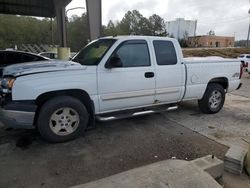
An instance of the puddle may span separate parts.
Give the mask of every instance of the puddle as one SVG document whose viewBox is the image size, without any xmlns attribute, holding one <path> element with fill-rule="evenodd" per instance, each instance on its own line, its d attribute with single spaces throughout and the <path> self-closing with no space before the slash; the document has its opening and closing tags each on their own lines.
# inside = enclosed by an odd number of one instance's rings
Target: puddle
<svg viewBox="0 0 250 188">
<path fill-rule="evenodd" d="M 20 148 L 24 150 L 29 148 L 29 146 L 33 143 L 33 139 L 31 135 L 25 134 L 27 135 L 23 135 L 18 138 L 16 142 L 16 147 Z"/>
</svg>

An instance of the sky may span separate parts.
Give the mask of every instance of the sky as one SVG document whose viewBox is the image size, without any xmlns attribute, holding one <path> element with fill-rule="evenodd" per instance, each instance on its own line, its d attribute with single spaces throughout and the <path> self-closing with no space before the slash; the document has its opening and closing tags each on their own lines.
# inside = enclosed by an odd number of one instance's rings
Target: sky
<svg viewBox="0 0 250 188">
<path fill-rule="evenodd" d="M 246 39 L 250 20 L 250 15 L 248 15 L 248 11 L 250 7 L 250 3 L 249 0 L 178 0 L 135 0 L 131 1 L 127 0 L 102 0 L 102 19 L 103 25 L 107 24 L 109 20 L 116 21 L 121 20 L 127 11 L 136 9 L 140 11 L 143 16 L 148 17 L 153 14 L 157 14 L 161 16 L 165 21 L 169 21 L 174 20 L 177 18 L 182 18 L 194 20 L 198 20 L 197 29 L 197 35 L 202 35 L 206 34 L 210 30 L 214 30 L 216 35 L 225 36 L 235 36 L 237 40 Z M 86 7 L 85 0 L 72 0 L 72 2 L 68 5 L 66 9 L 77 7 Z M 85 10 L 77 9 L 79 10 L 73 10 L 68 12 L 68 16 L 77 15 L 81 15 Z"/>
</svg>

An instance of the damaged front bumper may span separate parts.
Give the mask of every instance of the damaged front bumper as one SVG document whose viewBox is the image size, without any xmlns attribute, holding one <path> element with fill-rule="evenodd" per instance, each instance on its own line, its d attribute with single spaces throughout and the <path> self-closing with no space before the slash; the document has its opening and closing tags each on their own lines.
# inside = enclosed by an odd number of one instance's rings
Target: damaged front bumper
<svg viewBox="0 0 250 188">
<path fill-rule="evenodd" d="M 37 107 L 33 102 L 26 102 L 23 101 L 19 102 L 11 102 L 4 105 L 1 105 L 0 110 L 0 120 L 3 124 L 4 126 L 17 129 L 31 129 L 35 128 L 34 125 L 35 114 Z"/>
</svg>

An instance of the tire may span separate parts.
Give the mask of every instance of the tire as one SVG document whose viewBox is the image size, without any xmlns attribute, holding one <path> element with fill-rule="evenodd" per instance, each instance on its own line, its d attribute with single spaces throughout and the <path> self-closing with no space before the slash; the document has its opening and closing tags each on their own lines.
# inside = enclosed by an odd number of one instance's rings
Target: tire
<svg viewBox="0 0 250 188">
<path fill-rule="evenodd" d="M 39 132 L 43 139 L 49 142 L 54 143 L 59 143 L 64 142 L 75 139 L 83 133 L 87 126 L 89 118 L 88 112 L 84 104 L 81 103 L 78 99 L 68 96 L 62 96 L 51 99 L 45 102 L 40 111 L 38 117 L 37 127 Z"/>
<path fill-rule="evenodd" d="M 202 99 L 198 101 L 199 107 L 202 112 L 206 114 L 214 114 L 219 112 L 222 108 L 224 104 L 225 100 L 225 91 L 222 85 L 216 83 L 215 83 L 208 84 L 208 85 L 204 95 Z"/>
</svg>

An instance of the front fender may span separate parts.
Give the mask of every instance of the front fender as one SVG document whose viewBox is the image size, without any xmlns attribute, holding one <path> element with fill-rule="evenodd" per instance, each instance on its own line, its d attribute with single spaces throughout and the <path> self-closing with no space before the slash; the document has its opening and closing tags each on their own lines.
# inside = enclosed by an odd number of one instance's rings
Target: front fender
<svg viewBox="0 0 250 188">
<path fill-rule="evenodd" d="M 12 100 L 35 100 L 39 96 L 44 93 L 60 90 L 81 89 L 87 92 L 91 96 L 95 96 L 97 93 L 96 74 L 92 73 L 88 73 L 80 71 L 72 72 L 73 71 L 67 72 L 63 72 L 47 73 L 35 74 L 18 77 L 14 83 L 12 90 Z"/>
</svg>

